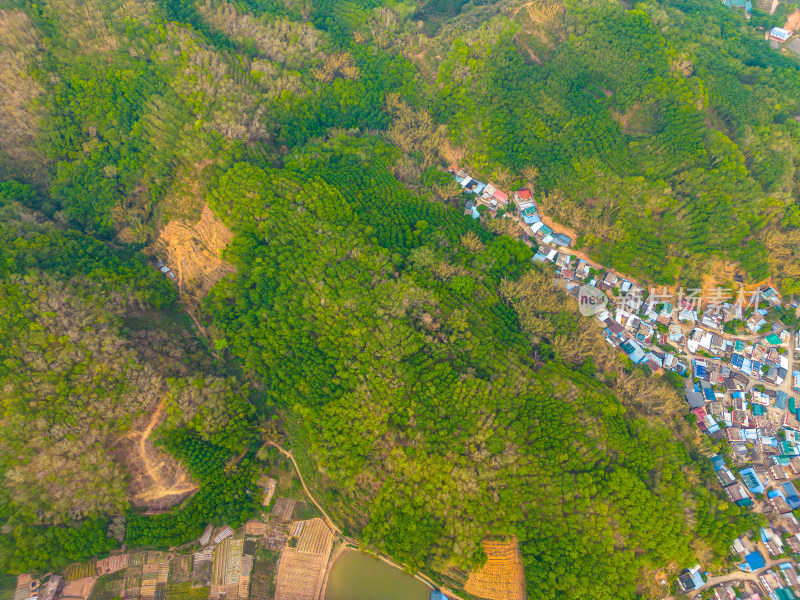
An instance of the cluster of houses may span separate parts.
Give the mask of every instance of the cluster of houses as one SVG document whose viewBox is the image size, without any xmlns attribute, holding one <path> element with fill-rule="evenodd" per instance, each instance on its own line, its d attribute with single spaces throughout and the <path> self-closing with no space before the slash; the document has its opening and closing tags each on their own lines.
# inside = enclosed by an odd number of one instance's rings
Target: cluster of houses
<svg viewBox="0 0 800 600">
<path fill-rule="evenodd" d="M 514 191 L 511 197 L 506 193 L 498 189 L 492 182 L 482 183 L 471 176 L 456 163 L 448 167 L 448 171 L 470 196 L 465 205 L 465 212 L 470 214 L 474 218 L 480 218 L 479 206 L 485 206 L 494 213 L 501 209 L 506 208 L 513 202 L 525 232 L 525 237 L 532 237 L 539 246 L 539 251 L 536 256 L 535 260 L 556 262 L 559 255 L 557 248 L 569 247 L 572 242 L 571 238 L 565 234 L 556 232 L 543 223 L 532 193 L 530 189 L 524 188 Z"/>
<path fill-rule="evenodd" d="M 751 506 L 754 498 L 762 498 L 768 503 L 775 514 L 784 515 L 794 524 L 791 529 L 796 532 L 789 535 L 800 534 L 800 529 L 792 513 L 793 510 L 800 508 L 800 498 L 796 489 L 790 479 L 800 475 L 800 457 L 784 457 L 774 456 L 767 459 L 766 463 L 753 465 L 741 470 L 735 475 L 720 455 L 714 455 L 711 460 L 718 481 L 730 500 L 739 506 Z M 772 549 L 765 539 L 765 544 L 772 554 L 777 555 L 783 553 L 782 545 L 776 542 Z M 767 489 L 771 479 L 775 484 L 773 489 Z M 800 550 L 800 536 L 794 542 Z"/>
<path fill-rule="evenodd" d="M 779 557 L 785 554 L 788 546 L 790 551 L 797 552 L 800 547 L 800 525 L 793 515 L 788 514 L 777 528 L 767 527 L 761 528 L 754 537 L 754 541 L 745 536 L 735 539 L 730 551 L 739 557 L 738 568 L 744 573 L 753 573 L 757 575 L 756 580 L 745 578 L 726 582 L 705 590 L 702 597 L 715 600 L 765 600 L 769 598 L 773 600 L 798 600 L 795 590 L 800 589 L 800 578 L 795 564 L 787 560 L 779 562 Z M 679 575 L 677 582 L 681 592 L 687 593 L 704 587 L 707 582 L 699 564 L 685 570 Z M 767 569 L 767 562 L 760 548 L 765 548 L 770 557 L 772 567 Z"/>
<path fill-rule="evenodd" d="M 792 481 L 800 476 L 800 403 L 780 388 L 790 375 L 790 352 L 800 352 L 800 334 L 791 348 L 791 335 L 767 320 L 770 307 L 781 307 L 780 297 L 776 289 L 756 290 L 749 302 L 742 302 L 744 292 L 735 304 L 722 296 L 704 304 L 691 294 L 675 298 L 665 294 L 645 294 L 641 287 L 612 271 L 600 270 L 565 251 L 573 240 L 544 225 L 530 189 L 515 190 L 510 197 L 490 182 L 483 184 L 455 165 L 448 169 L 458 183 L 472 195 L 464 209 L 477 218 L 479 204 L 495 212 L 513 203 L 527 234 L 539 245 L 532 262 L 555 264 L 557 277 L 575 299 L 586 286 L 604 292 L 605 305 L 594 315 L 603 328 L 606 341 L 626 354 L 632 363 L 644 365 L 657 375 L 672 371 L 685 377 L 685 398 L 700 430 L 714 439 L 731 443 L 733 466 L 717 455 L 711 458 L 716 477 L 729 500 L 741 507 L 759 504 L 758 509 L 769 515 L 773 526 L 760 530 L 760 545 L 774 558 L 787 552 L 800 553 L 800 525 L 792 512 L 800 508 L 800 497 Z M 759 573 L 760 590 L 775 600 L 796 598 L 791 588 L 799 584 L 795 566 L 787 561 L 768 571 L 762 553 L 745 538 L 739 538 L 731 549 L 742 556 L 741 570 Z M 682 572 L 677 583 L 684 593 L 706 585 L 699 564 Z M 743 323 L 755 340 L 732 339 L 724 334 L 727 322 Z M 736 600 L 732 585 L 713 587 L 711 598 Z M 800 392 L 800 371 L 791 371 L 793 390 Z M 758 589 L 745 598 L 761 599 Z M 692 357 L 687 365 L 683 347 Z"/>
<path fill-rule="evenodd" d="M 741 556 L 742 562 L 738 567 L 743 571 L 749 573 L 757 573 L 756 582 L 746 578 L 726 582 L 704 590 L 702 598 L 710 600 L 767 600 L 798 600 L 794 591 L 800 584 L 796 566 L 788 561 L 778 563 L 770 569 L 766 569 L 766 562 L 762 554 L 748 543 L 747 547 L 738 539 L 733 547 Z M 699 564 L 689 569 L 685 569 L 678 578 L 678 587 L 684 594 L 703 587 L 706 583 Z M 736 550 L 737 545 L 741 550 Z"/>
<path fill-rule="evenodd" d="M 727 340 L 718 335 L 696 328 L 686 341 L 686 346 L 692 354 L 704 354 L 709 356 L 709 360 L 697 362 L 706 366 L 707 380 L 726 389 L 738 390 L 747 388 L 751 382 L 782 386 L 787 376 L 790 363 L 786 352 L 791 335 L 785 331 L 773 332 L 763 339 L 750 343 L 740 340 Z"/>
<path fill-rule="evenodd" d="M 562 267 L 560 274 L 570 295 L 577 296 L 582 283 L 621 298 L 617 302 L 610 300 L 607 309 L 595 315 L 604 330 L 605 339 L 610 345 L 619 349 L 635 364 L 643 364 L 650 368 L 653 373 L 662 374 L 670 370 L 684 376 L 690 367 L 674 353 L 663 349 L 668 347 L 669 340 L 679 341 L 682 337 L 682 331 L 679 324 L 672 328 L 659 328 L 658 323 L 669 323 L 669 315 L 674 307 L 668 302 L 659 307 L 649 300 L 641 302 L 642 288 L 612 272 L 608 272 L 601 278 L 588 278 L 589 267 L 583 260 L 579 260 L 574 271 Z M 630 298 L 637 298 L 636 302 L 630 302 Z"/>
</svg>

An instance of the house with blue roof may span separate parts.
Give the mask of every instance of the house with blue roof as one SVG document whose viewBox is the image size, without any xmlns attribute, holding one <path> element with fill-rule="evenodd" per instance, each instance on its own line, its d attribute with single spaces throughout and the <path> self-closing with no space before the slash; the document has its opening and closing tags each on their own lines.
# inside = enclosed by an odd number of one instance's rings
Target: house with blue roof
<svg viewBox="0 0 800 600">
<path fill-rule="evenodd" d="M 794 485 L 790 482 L 787 482 L 782 485 L 785 496 L 785 500 L 793 510 L 799 508 L 800 508 L 800 498 Z"/>
<path fill-rule="evenodd" d="M 750 492 L 756 494 L 763 494 L 765 487 L 752 467 L 742 470 L 739 474 L 740 476 Z"/>
<path fill-rule="evenodd" d="M 779 447 L 780 453 L 785 456 L 800 456 L 800 448 L 797 444 L 790 441 L 779 441 Z"/>
<path fill-rule="evenodd" d="M 695 376 L 701 379 L 705 377 L 706 371 L 706 362 L 703 360 L 693 359 L 693 365 Z"/>
<path fill-rule="evenodd" d="M 770 333 L 766 338 L 766 342 L 772 346 L 780 346 L 782 342 L 780 337 L 774 333 Z"/>
<path fill-rule="evenodd" d="M 530 216 L 524 215 L 522 216 L 523 220 L 526 224 L 531 225 L 538 223 L 541 223 L 541 219 L 536 215 L 535 214 Z"/>
<path fill-rule="evenodd" d="M 468 185 L 464 186 L 466 190 L 479 196 L 487 185 L 485 184 L 473 179 Z"/>
<path fill-rule="evenodd" d="M 690 569 L 684 569 L 683 573 L 678 578 L 677 582 L 680 589 L 683 593 L 702 587 L 705 583 L 702 577 L 700 565 L 696 565 Z"/>
<path fill-rule="evenodd" d="M 632 340 L 628 340 L 619 346 L 628 356 L 629 359 L 636 364 L 640 363 L 645 357 L 645 353 L 642 349 L 637 343 Z"/>
<path fill-rule="evenodd" d="M 739 565 L 739 568 L 745 571 L 752 572 L 757 571 L 767 566 L 763 557 L 758 550 L 745 556 L 745 563 Z"/>
</svg>

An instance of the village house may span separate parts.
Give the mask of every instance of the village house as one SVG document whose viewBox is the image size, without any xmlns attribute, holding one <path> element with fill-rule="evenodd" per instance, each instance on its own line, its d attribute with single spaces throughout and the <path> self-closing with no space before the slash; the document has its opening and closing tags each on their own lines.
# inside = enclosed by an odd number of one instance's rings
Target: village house
<svg viewBox="0 0 800 600">
<path fill-rule="evenodd" d="M 612 290 L 617 285 L 618 279 L 616 274 L 612 272 L 608 272 L 602 280 L 598 286 L 602 289 Z"/>
<path fill-rule="evenodd" d="M 684 572 L 679 577 L 677 581 L 679 587 L 682 592 L 686 593 L 697 588 L 702 587 L 705 583 L 702 576 L 700 565 L 696 565 L 690 569 L 684 569 Z"/>
<path fill-rule="evenodd" d="M 764 318 L 767 311 L 763 309 L 758 309 L 760 310 L 754 312 L 747 321 L 746 325 L 750 331 L 754 334 L 758 332 L 760 328 L 767 324 L 767 322 Z"/>
<path fill-rule="evenodd" d="M 784 514 L 791 513 L 792 510 L 786 502 L 782 495 L 777 491 L 773 490 L 768 493 L 768 499 L 771 504 L 776 511 L 780 514 Z"/>
</svg>

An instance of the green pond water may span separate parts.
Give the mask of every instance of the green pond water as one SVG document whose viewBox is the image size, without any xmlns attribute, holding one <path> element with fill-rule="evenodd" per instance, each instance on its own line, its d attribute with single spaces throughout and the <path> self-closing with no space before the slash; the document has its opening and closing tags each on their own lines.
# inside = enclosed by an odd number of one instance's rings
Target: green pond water
<svg viewBox="0 0 800 600">
<path fill-rule="evenodd" d="M 325 600 L 430 600 L 430 590 L 426 585 L 412 576 L 366 553 L 353 551 L 349 551 L 335 562 L 329 575 Z"/>
</svg>

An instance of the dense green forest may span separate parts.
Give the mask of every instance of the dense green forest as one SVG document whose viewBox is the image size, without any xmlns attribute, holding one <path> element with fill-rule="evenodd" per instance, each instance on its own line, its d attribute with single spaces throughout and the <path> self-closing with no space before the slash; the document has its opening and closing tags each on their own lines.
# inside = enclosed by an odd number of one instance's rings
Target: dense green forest
<svg viewBox="0 0 800 600">
<path fill-rule="evenodd" d="M 198 536 L 208 522 L 239 525 L 261 504 L 255 483 L 265 468 L 258 449 L 275 436 L 292 449 L 310 483 L 337 521 L 365 543 L 410 566 L 453 581 L 483 560 L 480 542 L 489 533 L 519 538 L 531 598 L 631 598 L 643 593 L 663 566 L 722 561 L 733 538 L 758 520 L 726 500 L 702 462 L 709 449 L 691 435 L 675 390 L 621 359 L 541 269 L 505 219 L 464 217 L 463 196 L 441 169 L 456 161 L 507 190 L 528 184 L 549 216 L 577 231 L 579 246 L 599 261 L 649 283 L 690 285 L 729 262 L 753 282 L 771 275 L 785 294 L 800 292 L 800 93 L 800 60 L 770 48 L 758 29 L 779 18 L 757 13 L 751 22 L 713 0 L 648 1 L 635 6 L 604 0 L 394 3 L 377 0 L 157 0 L 87 0 L 77 12 L 62 0 L 6 0 L 0 9 L 0 77 L 7 82 L 0 123 L 0 572 L 43 571 L 106 553 L 122 541 L 130 546 L 169 547 Z M 176 460 L 198 491 L 162 515 L 142 515 L 120 446 L 158 407 L 166 414 L 156 433 L 156 447 Z M 198 264 L 209 293 L 189 293 L 187 259 Z M 124 539 L 106 536 L 108 518 L 126 515 Z M 196 249 L 206 244 L 225 261 L 211 269 Z M 158 258 L 174 260 L 175 281 L 153 269 Z M 185 230 L 190 246 L 175 243 Z"/>
</svg>

